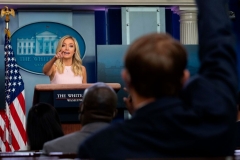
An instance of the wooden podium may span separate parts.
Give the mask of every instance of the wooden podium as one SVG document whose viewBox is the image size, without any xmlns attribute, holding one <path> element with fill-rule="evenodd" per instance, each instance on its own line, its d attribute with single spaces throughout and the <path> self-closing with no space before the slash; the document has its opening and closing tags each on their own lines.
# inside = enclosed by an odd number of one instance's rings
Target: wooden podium
<svg viewBox="0 0 240 160">
<path fill-rule="evenodd" d="M 39 84 L 35 86 L 33 100 L 33 105 L 34 105 L 40 102 L 45 102 L 50 104 L 54 106 L 58 112 L 62 125 L 65 134 L 67 134 L 75 131 L 80 129 L 81 126 L 80 126 L 78 118 L 79 110 L 79 104 L 81 103 L 84 90 L 94 84 L 95 83 L 88 83 L 86 84 Z M 117 92 L 120 90 L 121 86 L 119 83 L 106 83 L 107 85 L 111 87 Z"/>
</svg>

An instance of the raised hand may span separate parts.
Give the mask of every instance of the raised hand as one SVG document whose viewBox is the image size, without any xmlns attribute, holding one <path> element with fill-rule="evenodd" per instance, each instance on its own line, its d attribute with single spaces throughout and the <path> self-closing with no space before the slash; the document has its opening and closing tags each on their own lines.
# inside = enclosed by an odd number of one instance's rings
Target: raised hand
<svg viewBox="0 0 240 160">
<path fill-rule="evenodd" d="M 56 59 L 61 59 L 63 57 L 64 53 L 65 52 L 60 50 L 55 56 Z"/>
</svg>

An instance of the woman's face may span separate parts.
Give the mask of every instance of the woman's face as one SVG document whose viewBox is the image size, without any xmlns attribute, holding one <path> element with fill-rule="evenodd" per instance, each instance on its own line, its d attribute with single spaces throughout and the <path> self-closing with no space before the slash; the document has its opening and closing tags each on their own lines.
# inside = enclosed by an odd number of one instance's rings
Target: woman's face
<svg viewBox="0 0 240 160">
<path fill-rule="evenodd" d="M 66 58 L 72 58 L 75 52 L 75 46 L 74 41 L 70 38 L 68 38 L 64 40 L 62 45 L 61 52 L 63 53 L 63 57 Z"/>
</svg>

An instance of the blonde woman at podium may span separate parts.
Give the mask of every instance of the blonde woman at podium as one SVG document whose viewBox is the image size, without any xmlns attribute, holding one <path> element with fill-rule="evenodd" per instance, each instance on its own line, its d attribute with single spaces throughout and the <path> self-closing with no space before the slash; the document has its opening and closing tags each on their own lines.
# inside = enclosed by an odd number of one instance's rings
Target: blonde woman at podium
<svg viewBox="0 0 240 160">
<path fill-rule="evenodd" d="M 56 55 L 49 61 L 44 65 L 43 69 L 43 73 L 48 76 L 49 76 L 51 84 L 78 84 L 87 83 L 87 76 L 86 69 L 82 64 L 82 60 L 80 57 L 80 52 L 78 43 L 74 37 L 67 35 L 66 35 L 59 40 L 58 45 L 56 51 Z"/>
</svg>

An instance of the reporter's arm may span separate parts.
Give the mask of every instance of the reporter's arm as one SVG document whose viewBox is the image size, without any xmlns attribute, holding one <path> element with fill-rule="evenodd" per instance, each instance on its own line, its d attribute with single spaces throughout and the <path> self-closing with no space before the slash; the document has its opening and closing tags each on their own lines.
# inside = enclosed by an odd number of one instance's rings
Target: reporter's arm
<svg viewBox="0 0 240 160">
<path fill-rule="evenodd" d="M 229 18 L 227 4 L 228 6 L 228 0 L 196 0 L 199 11 L 198 12 L 198 18 L 199 40 L 199 54 L 201 65 L 199 73 L 211 82 L 216 89 L 223 93 L 231 93 L 230 97 L 236 94 L 237 87 L 237 68 L 235 46 L 235 38 L 233 32 L 232 26 Z"/>
</svg>

